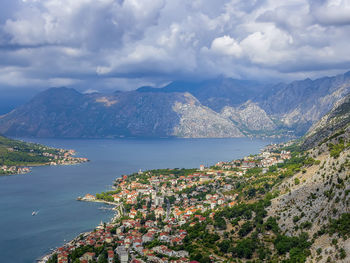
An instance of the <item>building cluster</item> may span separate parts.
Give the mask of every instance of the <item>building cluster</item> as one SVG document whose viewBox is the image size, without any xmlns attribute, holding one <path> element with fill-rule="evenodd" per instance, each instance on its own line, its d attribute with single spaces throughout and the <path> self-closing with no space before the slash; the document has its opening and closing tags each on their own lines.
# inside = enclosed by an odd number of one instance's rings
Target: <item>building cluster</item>
<svg viewBox="0 0 350 263">
<path fill-rule="evenodd" d="M 22 174 L 30 172 L 30 168 L 29 167 L 25 167 L 13 166 L 2 165 L 1 167 L 0 165 L 0 174 Z"/>
<path fill-rule="evenodd" d="M 247 157 L 242 160 L 236 160 L 228 163 L 220 162 L 216 168 L 212 169 L 201 166 L 199 170 L 190 174 L 180 173 L 169 170 L 165 175 L 151 172 L 138 173 L 116 179 L 114 186 L 115 190 L 110 192 L 110 196 L 118 209 L 118 215 L 112 222 L 98 226 L 94 231 L 74 240 L 58 250 L 59 256 L 63 261 L 73 250 L 83 246 L 91 246 L 97 248 L 103 246 L 108 249 L 108 260 L 117 257 L 121 263 L 134 262 L 157 262 L 161 263 L 172 262 L 190 262 L 189 253 L 181 247 L 187 235 L 184 225 L 191 227 L 199 223 L 213 219 L 216 211 L 225 207 L 231 207 L 235 205 L 238 194 L 234 194 L 232 185 L 226 182 L 225 177 L 243 175 L 247 169 L 258 167 L 264 168 L 291 158 L 290 152 L 264 149 L 260 155 Z M 89 260 L 98 260 L 99 256 L 91 252 L 87 252 L 80 257 L 80 262 L 89 262 Z M 105 193 L 101 196 L 88 194 L 81 200 L 90 201 L 101 201 L 109 193 Z M 225 170 L 226 165 L 234 166 L 236 170 Z M 108 204 L 112 203 L 108 198 Z M 218 166 L 223 169 L 217 170 Z"/>
<path fill-rule="evenodd" d="M 69 254 L 80 247 L 89 246 L 97 249 L 103 246 L 107 249 L 108 263 L 113 263 L 116 256 L 121 263 L 134 262 L 189 262 L 189 253 L 184 250 L 180 250 L 176 251 L 169 248 L 169 246 L 181 245 L 183 240 L 187 234 L 185 230 L 179 229 L 177 225 L 171 220 L 164 226 L 159 226 L 159 222 L 150 220 L 146 221 L 142 224 L 140 219 L 126 219 L 116 223 L 100 224 L 94 231 L 81 236 L 56 250 L 58 263 L 69 263 Z M 101 255 L 97 255 L 93 252 L 85 252 L 79 259 L 81 263 L 87 263 L 93 261 L 98 261 Z M 149 248 L 143 246 L 155 240 L 159 240 L 159 245 Z M 174 258 L 170 261 L 166 259 Z"/>
<path fill-rule="evenodd" d="M 85 162 L 89 161 L 88 160 L 87 158 L 78 157 L 74 157 L 75 153 L 76 154 L 75 150 L 69 150 L 61 149 L 57 149 L 57 153 L 45 152 L 42 155 L 46 157 L 48 157 L 53 160 L 48 164 L 53 165 L 64 165 L 75 164 Z"/>
<path fill-rule="evenodd" d="M 283 150 L 282 151 L 278 150 L 277 145 L 268 145 L 260 154 L 253 156 L 248 156 L 241 160 L 235 160 L 227 162 L 218 162 L 215 166 L 218 168 L 226 170 L 238 169 L 243 171 L 237 171 L 237 175 L 242 175 L 239 173 L 244 173 L 245 170 L 257 167 L 260 168 L 265 168 L 282 163 L 286 160 L 291 159 L 291 152 Z"/>
<path fill-rule="evenodd" d="M 62 155 L 52 154 L 48 153 L 47 157 L 50 157 L 54 160 L 49 163 L 51 165 L 69 165 L 81 163 L 90 161 L 86 158 L 80 157 L 75 157 L 71 155 L 70 151 L 68 152 L 66 152 Z"/>
</svg>

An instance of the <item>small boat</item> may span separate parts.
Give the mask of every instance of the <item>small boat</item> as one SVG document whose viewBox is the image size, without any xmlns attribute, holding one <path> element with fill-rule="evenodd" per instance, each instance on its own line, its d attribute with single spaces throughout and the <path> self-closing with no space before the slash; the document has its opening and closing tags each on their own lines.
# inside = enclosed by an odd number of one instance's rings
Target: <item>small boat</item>
<svg viewBox="0 0 350 263">
<path fill-rule="evenodd" d="M 33 211 L 32 214 L 32 216 L 34 216 L 38 214 L 38 211 Z"/>
</svg>

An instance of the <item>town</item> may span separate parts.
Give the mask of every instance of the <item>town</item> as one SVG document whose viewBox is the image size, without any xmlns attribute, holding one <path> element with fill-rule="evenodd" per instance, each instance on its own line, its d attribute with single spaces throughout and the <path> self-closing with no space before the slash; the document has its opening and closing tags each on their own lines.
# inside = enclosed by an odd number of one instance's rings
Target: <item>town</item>
<svg viewBox="0 0 350 263">
<path fill-rule="evenodd" d="M 131 175 L 124 175 L 116 179 L 112 191 L 105 192 L 94 195 L 88 194 L 77 199 L 82 201 L 101 202 L 112 205 L 116 213 L 115 217 L 108 223 L 101 223 L 94 231 L 82 234 L 44 258 L 43 262 L 73 263 L 106 262 L 136 263 L 141 262 L 171 262 L 175 263 L 196 262 L 224 262 L 224 258 L 214 251 L 206 258 L 196 254 L 196 247 L 188 245 L 198 229 L 208 226 L 210 221 L 216 227 L 227 222 L 220 222 L 220 218 L 215 217 L 217 212 L 227 207 L 232 208 L 246 198 L 256 198 L 272 185 L 275 179 L 267 174 L 291 158 L 291 151 L 282 150 L 281 145 L 272 144 L 266 147 L 258 155 L 248 156 L 242 159 L 225 162 L 220 162 L 211 167 L 200 166 L 199 169 L 161 169 L 135 173 Z M 206 242 L 215 242 L 226 234 L 222 231 L 207 231 Z M 232 224 L 231 229 L 232 234 L 237 229 Z M 260 182 L 262 178 L 264 183 L 262 188 Z M 260 181 L 255 186 L 253 182 Z"/>
</svg>

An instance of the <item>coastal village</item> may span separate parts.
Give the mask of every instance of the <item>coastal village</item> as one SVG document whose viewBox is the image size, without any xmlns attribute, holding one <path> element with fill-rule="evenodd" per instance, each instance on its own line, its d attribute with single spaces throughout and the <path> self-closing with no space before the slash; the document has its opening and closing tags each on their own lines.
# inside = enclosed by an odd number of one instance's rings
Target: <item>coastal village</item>
<svg viewBox="0 0 350 263">
<path fill-rule="evenodd" d="M 0 165 L 0 175 L 24 174 L 31 172 L 31 166 L 50 165 L 72 165 L 80 163 L 87 162 L 88 160 L 87 158 L 77 157 L 73 157 L 76 153 L 74 150 L 56 149 L 55 148 L 53 152 L 51 148 L 43 148 L 42 151 L 41 156 L 46 159 L 44 163 L 43 161 L 28 165 Z M 15 150 L 11 148 L 6 149 L 11 152 L 14 152 Z"/>
<path fill-rule="evenodd" d="M 30 172 L 32 170 L 28 167 L 12 166 L 3 165 L 1 166 L 0 167 L 0 175 L 3 174 L 25 174 Z"/>
<path fill-rule="evenodd" d="M 43 153 L 43 155 L 52 159 L 53 160 L 48 163 L 50 165 L 73 165 L 79 163 L 87 162 L 90 161 L 86 158 L 82 157 L 75 157 L 74 155 L 76 154 L 75 150 L 72 150 L 58 149 L 58 154 L 47 153 Z"/>
<path fill-rule="evenodd" d="M 190 257 L 190 250 L 184 245 L 191 237 L 191 228 L 206 226 L 207 222 L 214 219 L 216 213 L 226 207 L 234 207 L 242 198 L 241 194 L 235 190 L 231 180 L 235 178 L 242 179 L 252 170 L 258 170 L 260 175 L 264 174 L 272 167 L 282 163 L 291 158 L 291 153 L 281 149 L 280 145 L 272 144 L 263 149 L 260 154 L 226 162 L 219 162 L 211 167 L 200 166 L 199 169 L 165 169 L 140 172 L 128 176 L 124 175 L 116 179 L 112 191 L 95 195 L 89 194 L 77 199 L 82 201 L 101 202 L 112 205 L 116 213 L 115 217 L 108 223 L 101 223 L 94 231 L 82 234 L 70 242 L 57 249 L 51 254 L 43 258 L 42 262 L 74 263 L 105 262 L 111 263 L 116 262 L 126 263 L 153 262 L 163 263 L 168 262 L 178 263 L 197 262 Z M 224 262 L 223 259 L 213 254 L 208 262 Z"/>
</svg>

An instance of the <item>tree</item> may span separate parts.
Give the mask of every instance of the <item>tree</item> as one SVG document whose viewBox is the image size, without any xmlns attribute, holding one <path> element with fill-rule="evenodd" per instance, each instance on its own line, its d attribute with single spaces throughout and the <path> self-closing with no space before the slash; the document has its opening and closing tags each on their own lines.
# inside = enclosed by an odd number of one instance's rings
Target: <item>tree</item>
<svg viewBox="0 0 350 263">
<path fill-rule="evenodd" d="M 266 223 L 264 225 L 266 230 L 271 230 L 276 234 L 278 234 L 280 231 L 280 229 L 277 222 L 276 218 L 272 217 L 269 217 L 266 221 Z"/>
<path fill-rule="evenodd" d="M 256 248 L 256 242 L 253 240 L 249 238 L 247 238 L 238 241 L 236 246 L 232 249 L 232 254 L 240 258 L 245 258 L 250 259 L 252 256 Z"/>
<path fill-rule="evenodd" d="M 222 242 L 218 244 L 218 246 L 223 253 L 227 253 L 231 245 L 231 241 L 229 240 L 223 240 Z"/>
<path fill-rule="evenodd" d="M 253 229 L 253 227 L 250 221 L 248 221 L 244 223 L 241 227 L 238 233 L 241 237 L 243 237 L 250 233 Z"/>
<path fill-rule="evenodd" d="M 247 196 L 251 198 L 255 197 L 256 195 L 256 189 L 254 188 L 250 188 L 246 193 Z"/>
<path fill-rule="evenodd" d="M 214 225 L 215 227 L 220 229 L 221 230 L 225 230 L 227 227 L 225 219 L 220 215 L 218 214 L 217 213 L 214 217 Z"/>
</svg>

